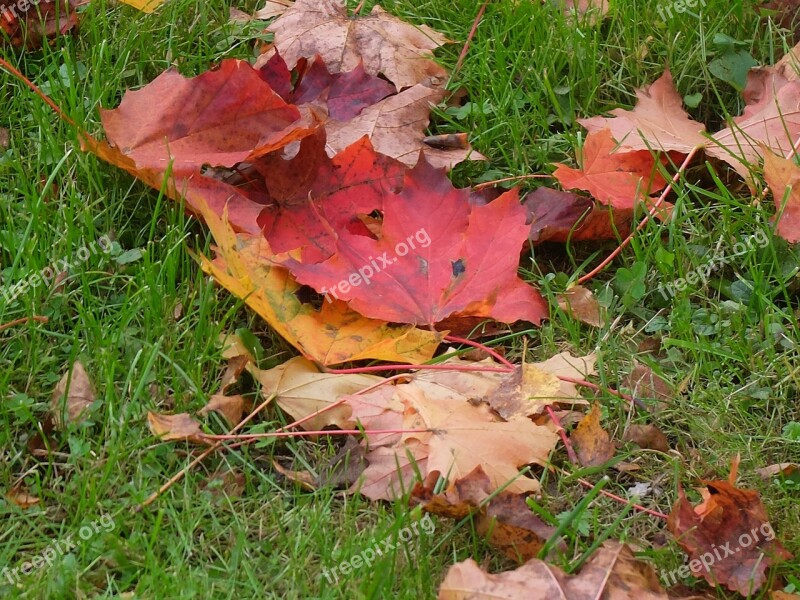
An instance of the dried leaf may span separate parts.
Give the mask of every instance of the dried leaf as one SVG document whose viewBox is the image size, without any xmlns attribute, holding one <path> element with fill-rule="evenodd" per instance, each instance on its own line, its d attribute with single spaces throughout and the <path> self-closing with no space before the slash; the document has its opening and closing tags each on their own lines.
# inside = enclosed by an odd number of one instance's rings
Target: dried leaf
<svg viewBox="0 0 800 600">
<path fill-rule="evenodd" d="M 417 479 L 414 464 L 423 477 L 434 470 L 444 473 L 453 481 L 466 476 L 480 465 L 488 476 L 493 490 L 511 482 L 506 489 L 510 492 L 538 491 L 539 487 L 537 480 L 518 476 L 520 467 L 530 463 L 544 464 L 558 437 L 549 428 L 535 425 L 528 419 L 514 419 L 507 422 L 499 420 L 485 404 L 474 405 L 447 386 L 440 386 L 432 380 L 420 380 L 396 386 L 395 397 L 404 404 L 403 430 L 431 430 L 426 432 L 405 433 L 394 447 L 381 446 L 367 455 L 369 466 L 364 472 L 361 493 L 373 499 L 391 499 L 409 489 Z M 495 442 L 501 438 L 505 441 L 502 445 Z"/>
<path fill-rule="evenodd" d="M 786 477 L 790 476 L 800 470 L 800 466 L 795 463 L 779 463 L 755 470 L 763 479 L 770 479 L 778 475 Z"/>
<path fill-rule="evenodd" d="M 590 133 L 609 128 L 613 138 L 619 145 L 617 152 L 648 150 L 676 151 L 687 155 L 696 147 L 703 147 L 710 141 L 703 134 L 706 126 L 691 119 L 683 107 L 682 98 L 675 89 L 670 71 L 666 70 L 662 76 L 654 83 L 637 91 L 637 104 L 633 110 L 615 109 L 610 111 L 614 118 L 596 117 L 578 120 Z"/>
<path fill-rule="evenodd" d="M 591 291 L 583 286 L 577 285 L 570 287 L 565 293 L 558 295 L 558 301 L 559 307 L 571 316 L 584 323 L 597 327 L 602 327 L 605 322 L 603 315 L 603 310 Z"/>
<path fill-rule="evenodd" d="M 261 384 L 261 393 L 266 397 L 274 395 L 279 406 L 298 420 L 324 409 L 343 397 L 349 395 L 380 382 L 382 378 L 365 374 L 349 374 L 345 375 L 322 373 L 315 364 L 302 357 L 295 357 L 273 369 L 261 370 L 253 365 L 248 365 L 248 370 Z M 351 408 L 345 403 L 309 419 L 299 426 L 308 431 L 318 431 L 330 425 L 342 426 L 351 420 Z"/>
<path fill-rule="evenodd" d="M 42 501 L 40 499 L 30 494 L 27 489 L 21 486 L 17 486 L 5 494 L 6 499 L 22 509 L 27 509 L 37 505 Z"/>
<path fill-rule="evenodd" d="M 636 443 L 641 449 L 651 449 L 666 453 L 669 451 L 669 443 L 667 437 L 653 424 L 644 425 L 632 424 L 626 431 L 622 440 Z"/>
<path fill-rule="evenodd" d="M 600 203 L 610 205 L 616 209 L 632 209 L 638 201 L 642 201 L 652 193 L 661 189 L 667 184 L 658 172 L 654 170 L 655 161 L 649 151 L 614 152 L 616 145 L 608 128 L 589 134 L 586 138 L 582 152 L 582 160 L 579 160 L 580 170 L 559 164 L 553 175 L 565 189 L 582 189 L 590 192 Z"/>
<path fill-rule="evenodd" d="M 294 1 L 292 0 L 266 0 L 265 5 L 254 14 L 254 18 L 262 20 L 268 20 L 282 15 L 287 9 L 293 5 Z"/>
<path fill-rule="evenodd" d="M 445 37 L 425 26 L 416 27 L 393 16 L 376 5 L 368 16 L 351 18 L 342 0 L 299 0 L 267 29 L 275 34 L 274 49 L 283 57 L 290 69 L 302 58 L 312 58 L 319 54 L 333 72 L 351 71 L 362 61 L 367 72 L 373 75 L 383 74 L 400 89 L 414 85 L 432 77 L 443 80 L 447 75 L 446 71 L 431 59 L 431 52 L 448 41 Z M 270 52 L 260 58 L 257 67 L 271 56 Z"/>
<path fill-rule="evenodd" d="M 515 600 L 523 598 L 527 600 L 632 600 L 668 600 L 668 596 L 660 586 L 653 568 L 649 564 L 636 560 L 629 546 L 615 541 L 606 541 L 592 556 L 576 575 L 568 575 L 558 568 L 535 558 L 515 570 L 492 575 L 484 571 L 471 559 L 450 567 L 439 589 L 438 600 Z"/>
<path fill-rule="evenodd" d="M 719 584 L 747 596 L 759 590 L 767 579 L 766 570 L 773 565 L 792 557 L 775 538 L 775 533 L 768 519 L 767 513 L 757 491 L 737 488 L 730 481 L 702 481 L 707 488 L 700 490 L 704 501 L 695 507 L 688 501 L 682 489 L 679 489 L 679 497 L 670 514 L 667 525 L 679 544 L 690 556 L 689 568 L 694 576 L 703 577 L 713 588 Z M 730 479 L 735 481 L 735 468 Z"/>
<path fill-rule="evenodd" d="M 416 165 L 423 149 L 425 158 L 432 166 L 449 169 L 468 158 L 476 161 L 486 158 L 471 149 L 451 148 L 443 149 L 428 146 L 425 142 L 425 132 L 428 126 L 431 106 L 440 103 L 446 95 L 445 90 L 420 83 L 363 110 L 359 116 L 347 121 L 331 121 L 326 124 L 329 154 L 338 153 L 367 134 L 371 140 L 376 151 L 396 159 L 409 166 Z"/>
<path fill-rule="evenodd" d="M 160 414 L 148 411 L 147 417 L 149 426 L 152 433 L 164 441 L 183 440 L 198 444 L 206 444 L 210 443 L 204 437 L 199 423 L 191 416 L 187 413 L 183 413 L 171 415 Z"/>
<path fill-rule="evenodd" d="M 791 243 L 800 242 L 800 169 L 794 162 L 775 155 L 771 152 L 764 152 L 764 177 L 772 193 L 778 212 L 776 227 L 776 233 Z"/>
<path fill-rule="evenodd" d="M 227 396 L 222 394 L 212 395 L 209 401 L 199 412 L 200 415 L 205 416 L 210 412 L 216 412 L 223 417 L 230 427 L 234 427 L 241 421 L 247 401 L 242 395 Z"/>
<path fill-rule="evenodd" d="M 582 466 L 599 466 L 608 462 L 615 455 L 615 447 L 608 434 L 600 425 L 601 410 L 599 403 L 594 403 L 589 413 L 581 421 L 571 435 L 571 439 L 576 445 L 576 452 Z"/>
<path fill-rule="evenodd" d="M 85 412 L 89 409 L 96 399 L 96 393 L 93 385 L 81 361 L 76 361 L 73 365 L 71 370 L 64 374 L 54 389 L 51 400 L 51 410 L 57 429 L 63 429 L 70 423 L 79 423 L 85 420 Z"/>
</svg>

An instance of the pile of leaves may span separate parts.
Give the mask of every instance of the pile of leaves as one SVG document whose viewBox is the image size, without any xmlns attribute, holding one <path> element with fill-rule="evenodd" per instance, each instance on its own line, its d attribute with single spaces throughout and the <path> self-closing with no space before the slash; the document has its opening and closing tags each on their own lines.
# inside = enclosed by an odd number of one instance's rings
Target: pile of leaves
<svg viewBox="0 0 800 600">
<path fill-rule="evenodd" d="M 607 467 L 615 461 L 616 445 L 602 428 L 597 404 L 584 416 L 578 387 L 593 387 L 594 358 L 560 354 L 540 364 L 513 365 L 496 353 L 477 363 L 441 353 L 446 336 L 470 331 L 481 321 L 540 323 L 550 312 L 538 290 L 518 276 L 520 253 L 532 242 L 611 238 L 632 225 L 633 211 L 644 206 L 650 216 L 668 220 L 670 185 L 700 153 L 727 164 L 756 190 L 760 168 L 777 204 L 776 232 L 791 242 L 800 241 L 800 169 L 789 158 L 800 135 L 799 47 L 775 65 L 751 70 L 744 90 L 745 110 L 713 135 L 686 113 L 669 71 L 639 93 L 637 106 L 580 121 L 588 132 L 575 166 L 557 165 L 552 174 L 564 190 L 541 188 L 520 201 L 516 189 L 491 193 L 453 187 L 445 171 L 463 160 L 483 160 L 462 135 L 427 137 L 432 107 L 454 100 L 445 87 L 450 75 L 430 54 L 449 40 L 425 26 L 411 26 L 376 6 L 367 16 L 349 15 L 342 0 L 298 0 L 293 4 L 272 1 L 264 8 L 275 41 L 254 64 L 231 59 L 192 79 L 170 69 L 140 90 L 128 92 L 117 108 L 100 112 L 107 142 L 82 134 L 83 147 L 170 196 L 206 222 L 216 241 L 215 258 L 199 257 L 203 269 L 255 311 L 302 355 L 266 371 L 238 339 L 225 341 L 229 368 L 222 390 L 202 412 L 218 411 L 237 433 L 249 420 L 245 399 L 224 394 L 245 369 L 261 383 L 262 392 L 293 418 L 302 435 L 356 434 L 320 480 L 305 473 L 286 473 L 307 486 L 337 484 L 376 500 L 409 497 L 430 512 L 453 518 L 472 517 L 504 554 L 525 564 L 515 571 L 490 576 L 470 560 L 452 567 L 440 589 L 440 598 L 505 597 L 578 598 L 667 597 L 652 569 L 623 544 L 608 541 L 573 575 L 544 563 L 559 532 L 530 513 L 525 498 L 541 491 L 532 466 L 550 469 L 559 439 L 572 462 Z M 703 502 L 694 508 L 681 492 L 667 525 L 693 560 L 705 556 L 713 545 L 770 524 L 756 492 L 735 488 L 736 466 L 728 482 L 704 481 Z M 736 556 L 691 572 L 746 595 L 765 584 L 769 566 L 789 557 L 777 539 L 761 540 Z M 217 447 L 222 437 L 209 434 L 191 415 L 149 415 L 155 434 Z M 329 366 L 368 359 L 416 365 L 413 373 L 388 378 L 371 374 L 389 365 L 334 371 Z M 562 300 L 584 321 L 598 325 L 601 318 L 588 291 L 575 288 Z M 651 429 L 646 434 L 665 452 L 666 441 Z M 562 425 L 578 423 L 569 438 Z M 436 365 L 423 365 L 439 353 Z"/>
</svg>

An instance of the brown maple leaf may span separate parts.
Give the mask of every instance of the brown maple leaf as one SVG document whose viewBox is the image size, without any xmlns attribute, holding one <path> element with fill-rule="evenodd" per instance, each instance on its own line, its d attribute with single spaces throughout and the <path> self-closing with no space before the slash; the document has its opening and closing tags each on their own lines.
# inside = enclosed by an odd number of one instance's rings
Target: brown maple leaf
<svg viewBox="0 0 800 600">
<path fill-rule="evenodd" d="M 444 492 L 433 493 L 442 474 L 435 471 L 429 473 L 424 482 L 416 484 L 411 493 L 410 500 L 412 504 L 420 504 L 428 512 L 457 520 L 473 515 L 478 533 L 487 537 L 487 541 L 513 560 L 523 562 L 536 556 L 549 538 L 555 534 L 555 528 L 546 524 L 533 513 L 526 503 L 524 495 L 503 491 L 491 498 L 493 484 L 480 465 L 466 476 L 451 483 Z"/>
<path fill-rule="evenodd" d="M 601 327 L 606 323 L 605 312 L 593 294 L 589 289 L 579 285 L 574 285 L 565 292 L 559 295 L 557 300 L 559 307 L 572 317 L 584 323 L 597 327 Z"/>
<path fill-rule="evenodd" d="M 609 435 L 602 427 L 600 423 L 601 412 L 599 403 L 595 403 L 589 412 L 580 422 L 571 435 L 571 440 L 576 444 L 577 455 L 582 466 L 600 466 L 612 459 L 615 453 L 615 446 Z"/>
<path fill-rule="evenodd" d="M 69 372 L 65 373 L 54 389 L 51 400 L 51 412 L 57 428 L 62 429 L 69 423 L 79 423 L 86 418 L 85 413 L 96 400 L 96 391 L 81 361 L 76 361 Z"/>
<path fill-rule="evenodd" d="M 261 393 L 266 397 L 274 395 L 279 406 L 297 420 L 306 418 L 320 411 L 324 411 L 302 423 L 300 427 L 309 431 L 318 431 L 330 425 L 342 427 L 351 420 L 351 408 L 345 403 L 328 410 L 324 409 L 341 398 L 380 382 L 382 378 L 366 374 L 342 374 L 322 373 L 314 363 L 302 357 L 295 357 L 282 364 L 269 370 L 261 370 L 253 365 L 248 365 L 248 371 L 261 383 Z"/>
<path fill-rule="evenodd" d="M 650 152 L 645 150 L 619 153 L 614 152 L 616 146 L 610 129 L 606 128 L 589 134 L 586 139 L 578 162 L 581 168 L 575 169 L 559 163 L 553 175 L 565 189 L 580 189 L 588 191 L 600 202 L 621 209 L 632 209 L 638 201 L 643 200 L 652 193 L 662 189 L 667 183 L 655 169 L 655 161 Z"/>
<path fill-rule="evenodd" d="M 300 58 L 314 58 L 318 53 L 333 72 L 351 71 L 362 61 L 367 72 L 373 75 L 383 74 L 400 89 L 414 85 L 432 77 L 444 81 L 447 71 L 431 59 L 431 52 L 448 41 L 445 37 L 425 26 L 414 26 L 387 13 L 379 6 L 375 6 L 370 14 L 364 17 L 350 17 L 342 0 L 298 0 L 267 29 L 275 34 L 274 49 L 260 57 L 257 67 L 263 64 L 276 50 L 292 69 Z"/>
<path fill-rule="evenodd" d="M 650 85 L 637 91 L 637 104 L 633 110 L 617 109 L 610 111 L 614 118 L 597 116 L 578 120 L 590 133 L 609 128 L 614 139 L 618 145 L 617 152 L 641 150 L 674 151 L 687 154 L 697 147 L 704 147 L 708 142 L 708 138 L 702 134 L 706 126 L 691 119 L 683 107 L 682 98 L 675 89 L 670 71 L 666 70 L 660 78 Z"/>
<path fill-rule="evenodd" d="M 775 538 L 775 533 L 757 491 L 734 487 L 736 472 L 736 462 L 728 481 L 702 481 L 706 488 L 700 491 L 704 501 L 693 507 L 680 488 L 678 500 L 671 511 L 667 524 L 677 541 L 690 557 L 689 567 L 693 575 L 704 578 L 711 586 L 722 585 L 747 597 L 761 588 L 767 579 L 766 571 L 771 566 L 792 557 Z"/>
<path fill-rule="evenodd" d="M 428 162 L 437 167 L 450 168 L 466 159 L 481 160 L 486 158 L 470 148 L 463 149 L 457 148 L 440 149 L 425 144 L 425 131 L 428 126 L 431 106 L 439 103 L 447 95 L 445 90 L 420 83 L 395 95 L 389 97 L 363 110 L 359 116 L 347 121 L 331 121 L 326 124 L 328 139 L 329 154 L 338 152 L 357 141 L 364 136 L 369 136 L 376 151 L 396 159 L 409 166 L 414 166 L 418 161 L 421 148 Z"/>
<path fill-rule="evenodd" d="M 417 474 L 424 476 L 433 471 L 443 473 L 453 480 L 459 480 L 480 465 L 488 476 L 493 490 L 507 484 L 510 492 L 537 491 L 539 487 L 537 480 L 519 476 L 520 468 L 532 462 L 544 464 L 557 439 L 550 427 L 534 425 L 529 419 L 515 419 L 504 421 L 495 416 L 486 404 L 472 405 L 467 397 L 456 393 L 449 385 L 438 385 L 434 380 L 426 379 L 396 386 L 394 397 L 404 405 L 403 430 L 431 430 L 413 433 L 404 433 L 393 447 L 382 446 L 366 454 L 369 465 L 362 475 L 361 493 L 373 499 L 391 499 L 405 492 L 418 480 Z M 498 444 L 497 439 L 502 439 L 504 444 Z"/>
<path fill-rule="evenodd" d="M 163 441 L 174 441 L 176 440 L 187 441 L 198 444 L 209 444 L 210 442 L 205 438 L 199 423 L 193 417 L 187 413 L 168 415 L 148 411 L 147 415 L 148 425 L 152 433 Z"/>
<path fill-rule="evenodd" d="M 537 559 L 532 559 L 516 570 L 493 574 L 484 571 L 471 559 L 450 567 L 439 589 L 438 600 L 478 600 L 501 599 L 552 600 L 556 599 L 571 600 L 668 600 L 651 565 L 637 560 L 628 546 L 617 541 L 606 541 L 591 557 L 578 574 L 568 575 L 558 568 Z"/>
</svg>

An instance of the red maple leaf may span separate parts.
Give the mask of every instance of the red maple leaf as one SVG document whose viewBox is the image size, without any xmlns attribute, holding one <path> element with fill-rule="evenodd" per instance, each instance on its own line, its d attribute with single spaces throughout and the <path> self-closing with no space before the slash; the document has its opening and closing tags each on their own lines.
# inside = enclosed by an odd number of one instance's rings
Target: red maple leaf
<svg viewBox="0 0 800 600">
<path fill-rule="evenodd" d="M 582 158 L 579 162 L 581 169 L 576 169 L 560 164 L 553 175 L 565 189 L 580 189 L 588 191 L 600 202 L 621 209 L 632 209 L 636 203 L 664 187 L 667 182 L 654 170 L 655 160 L 648 150 L 614 153 L 615 145 L 610 129 L 605 129 L 588 134 L 583 147 Z"/>
<path fill-rule="evenodd" d="M 402 192 L 385 192 L 383 199 L 383 223 L 377 236 L 361 231 L 335 230 L 336 253 L 324 262 L 307 265 L 291 258 L 286 264 L 300 283 L 311 285 L 321 293 L 348 301 L 351 307 L 363 315 L 392 322 L 434 324 L 451 315 L 488 317 L 505 322 L 527 320 L 538 324 L 548 313 L 546 304 L 536 290 L 517 277 L 520 248 L 527 239 L 526 211 L 518 202 L 516 191 L 508 192 L 486 206 L 470 206 L 470 190 L 454 188 L 444 173 L 422 161 L 406 174 Z"/>
</svg>

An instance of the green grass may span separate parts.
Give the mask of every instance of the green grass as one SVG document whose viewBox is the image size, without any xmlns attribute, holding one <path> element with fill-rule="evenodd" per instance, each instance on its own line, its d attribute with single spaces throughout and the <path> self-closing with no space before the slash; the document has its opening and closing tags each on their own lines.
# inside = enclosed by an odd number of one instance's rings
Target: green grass
<svg viewBox="0 0 800 600">
<path fill-rule="evenodd" d="M 10 129 L 11 147 L 0 158 L 0 271 L 5 288 L 106 235 L 116 241 L 113 250 L 77 263 L 57 290 L 36 286 L 9 304 L 0 296 L 0 323 L 33 315 L 48 316 L 48 324 L 28 323 L 0 333 L 0 490 L 22 482 L 42 503 L 25 511 L 0 502 L 0 567 L 17 567 L 71 536 L 78 545 L 12 587 L 0 575 L 0 596 L 27 598 L 133 597 L 140 598 L 432 598 L 448 565 L 471 556 L 495 569 L 511 567 L 465 525 L 437 519 L 435 534 L 418 536 L 372 565 L 328 583 L 321 572 L 403 530 L 415 517 L 404 505 L 373 504 L 328 488 L 309 493 L 286 481 L 272 466 L 273 456 L 297 469 L 316 468 L 336 450 L 323 442 L 299 441 L 236 450 L 209 458 L 149 508 L 136 514 L 132 509 L 192 459 L 192 447 L 158 443 L 147 430 L 146 411 L 197 411 L 217 389 L 224 366 L 216 340 L 220 333 L 244 327 L 260 336 L 267 354 L 286 359 L 292 354 L 248 309 L 205 278 L 187 250 L 208 251 L 209 234 L 171 201 L 79 149 L 74 132 L 14 79 L 2 71 L 0 126 Z M 630 452 L 639 472 L 611 472 L 607 489 L 623 496 L 636 482 L 655 482 L 662 492 L 641 501 L 650 508 L 669 513 L 679 483 L 688 489 L 700 478 L 725 478 L 732 456 L 741 453 L 740 483 L 761 492 L 778 534 L 789 550 L 800 555 L 798 487 L 757 478 L 755 468 L 799 459 L 800 443 L 786 426 L 800 420 L 798 393 L 797 253 L 769 232 L 770 203 L 755 205 L 746 189 L 719 164 L 696 163 L 676 187 L 674 219 L 668 224 L 650 223 L 615 263 L 589 285 L 608 308 L 611 324 L 598 330 L 582 326 L 554 308 L 550 322 L 527 334 L 528 359 L 545 359 L 557 351 L 598 352 L 602 384 L 619 386 L 636 361 L 647 364 L 680 390 L 668 404 L 647 417 L 670 436 L 672 453 Z M 668 64 L 681 94 L 703 93 L 702 103 L 690 113 L 714 130 L 727 114 L 738 114 L 742 103 L 734 89 L 708 73 L 717 32 L 741 40 L 756 59 L 769 64 L 787 48 L 781 33 L 759 20 L 749 4 L 710 0 L 702 18 L 686 14 L 662 22 L 655 2 L 616 2 L 609 18 L 599 25 L 575 24 L 536 0 L 491 2 L 464 65 L 450 87 L 464 86 L 480 109 L 460 118 L 440 110 L 435 131 L 466 130 L 490 163 L 458 167 L 453 180 L 465 184 L 512 175 L 550 172 L 552 162 L 572 162 L 584 135 L 576 120 L 635 102 L 634 89 L 657 78 Z M 142 86 L 171 65 L 192 76 L 225 57 L 251 58 L 258 27 L 229 24 L 228 5 L 170 0 L 154 15 L 96 0 L 84 12 L 80 32 L 33 52 L 3 47 L 3 56 L 46 90 L 67 113 L 94 134 L 100 131 L 98 108 L 115 106 L 126 89 Z M 560 564 L 566 568 L 602 534 L 635 542 L 659 567 L 678 567 L 682 556 L 659 520 L 632 510 L 609 530 L 626 507 L 600 496 L 579 516 L 573 511 L 587 491 L 572 480 L 548 475 L 539 504 L 547 515 L 574 518 Z M 98 389 L 99 401 L 88 422 L 51 435 L 57 451 L 45 458 L 28 451 L 47 412 L 51 392 L 67 366 L 82 359 Z M 425 23 L 459 42 L 439 52 L 443 63 L 452 69 L 477 10 L 476 0 L 388 0 L 383 7 L 412 23 Z M 523 271 L 551 298 L 613 248 L 613 244 L 537 246 Z M 748 249 L 713 274 L 707 284 L 692 285 L 667 300 L 656 290 L 706 263 L 716 252 L 729 257 L 736 242 L 761 230 L 770 244 Z M 621 437 L 629 409 L 612 395 L 600 394 L 607 428 Z M 243 477 L 243 488 L 230 490 L 212 475 L 232 469 Z M 506 343 L 509 357 L 522 359 L 522 335 Z M 661 343 L 656 353 L 640 351 L 641 342 L 655 336 Z M 797 559 L 776 569 L 779 576 L 798 572 Z M 114 522 L 81 539 L 82 526 Z M 639 274 L 633 287 L 618 272 L 622 267 Z"/>
</svg>

